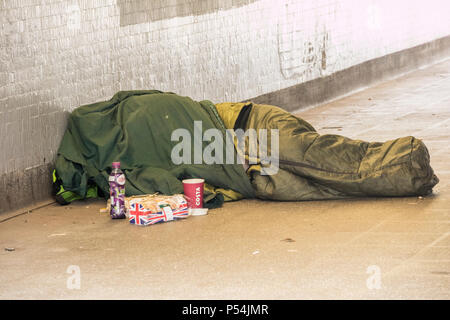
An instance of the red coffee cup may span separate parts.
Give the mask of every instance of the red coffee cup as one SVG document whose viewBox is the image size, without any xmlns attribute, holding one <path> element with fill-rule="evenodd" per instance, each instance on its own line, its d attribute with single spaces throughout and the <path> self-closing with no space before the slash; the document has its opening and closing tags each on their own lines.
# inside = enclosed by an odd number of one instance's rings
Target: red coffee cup
<svg viewBox="0 0 450 320">
<path fill-rule="evenodd" d="M 202 208 L 203 206 L 204 179 L 186 179 L 182 181 L 184 190 L 184 194 L 189 208 Z"/>
</svg>

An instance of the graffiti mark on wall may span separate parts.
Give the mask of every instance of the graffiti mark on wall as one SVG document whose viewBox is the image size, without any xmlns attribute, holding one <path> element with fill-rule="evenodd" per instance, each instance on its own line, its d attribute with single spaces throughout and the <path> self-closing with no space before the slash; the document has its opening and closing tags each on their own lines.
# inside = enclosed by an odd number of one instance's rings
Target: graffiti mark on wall
<svg viewBox="0 0 450 320">
<path fill-rule="evenodd" d="M 158 1 L 140 0 L 118 0 L 118 4 L 120 9 L 120 25 L 124 26 L 167 19 L 194 15 L 201 15 L 214 12 L 220 10 L 226 10 L 247 5 L 259 0 L 193 0 L 189 1 L 183 0 L 162 0 Z"/>
<path fill-rule="evenodd" d="M 280 65 L 280 71 L 285 79 L 297 78 L 300 77 L 311 78 L 328 74 L 333 63 L 329 59 L 335 55 L 334 49 L 330 44 L 330 34 L 327 28 L 327 21 L 321 21 L 317 19 L 313 22 L 309 19 L 303 19 L 302 15 L 301 8 L 294 5 L 285 4 L 285 12 L 280 15 L 277 32 L 278 40 L 278 50 Z"/>
</svg>

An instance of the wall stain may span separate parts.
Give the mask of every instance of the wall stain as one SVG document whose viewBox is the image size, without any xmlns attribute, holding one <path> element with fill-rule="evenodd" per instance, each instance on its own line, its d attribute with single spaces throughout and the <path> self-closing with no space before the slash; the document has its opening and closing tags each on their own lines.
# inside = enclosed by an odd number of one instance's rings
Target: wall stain
<svg viewBox="0 0 450 320">
<path fill-rule="evenodd" d="M 158 1 L 140 0 L 118 0 L 117 3 L 120 10 L 120 26 L 124 26 L 173 18 L 177 17 L 192 16 L 192 15 L 196 16 L 215 12 L 221 10 L 227 10 L 232 8 L 241 7 L 260 0 L 192 0 L 188 2 L 184 0 L 162 0 Z"/>
<path fill-rule="evenodd" d="M 326 70 L 327 66 L 327 53 L 326 53 L 328 42 L 328 33 L 325 33 L 324 36 L 323 40 L 323 44 L 321 52 L 321 68 L 322 70 Z"/>
</svg>

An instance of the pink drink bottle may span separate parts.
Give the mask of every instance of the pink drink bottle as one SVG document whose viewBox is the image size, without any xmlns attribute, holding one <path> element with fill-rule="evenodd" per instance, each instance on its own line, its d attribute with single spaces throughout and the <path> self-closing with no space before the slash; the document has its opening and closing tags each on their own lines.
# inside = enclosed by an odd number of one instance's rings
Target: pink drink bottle
<svg viewBox="0 0 450 320">
<path fill-rule="evenodd" d="M 126 217 L 125 212 L 125 185 L 126 179 L 123 173 L 120 168 L 120 162 L 112 162 L 112 171 L 109 177 L 110 197 L 111 207 L 110 214 L 112 219 L 122 219 Z"/>
</svg>

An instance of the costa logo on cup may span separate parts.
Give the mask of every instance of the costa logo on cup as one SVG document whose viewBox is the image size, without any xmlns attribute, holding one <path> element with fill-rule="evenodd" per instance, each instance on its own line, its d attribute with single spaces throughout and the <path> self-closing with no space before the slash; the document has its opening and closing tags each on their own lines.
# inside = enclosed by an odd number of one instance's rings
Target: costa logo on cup
<svg viewBox="0 0 450 320">
<path fill-rule="evenodd" d="M 197 207 L 201 207 L 201 192 L 200 187 L 196 187 L 195 198 L 195 202 Z"/>
<path fill-rule="evenodd" d="M 187 179 L 182 181 L 184 190 L 184 194 L 188 204 L 188 207 L 193 208 L 202 208 L 203 206 L 204 179 Z"/>
</svg>

